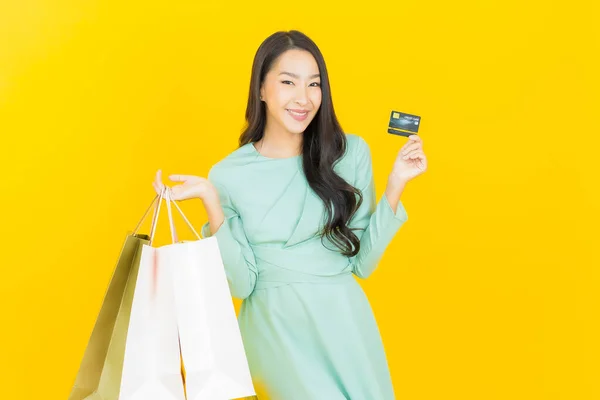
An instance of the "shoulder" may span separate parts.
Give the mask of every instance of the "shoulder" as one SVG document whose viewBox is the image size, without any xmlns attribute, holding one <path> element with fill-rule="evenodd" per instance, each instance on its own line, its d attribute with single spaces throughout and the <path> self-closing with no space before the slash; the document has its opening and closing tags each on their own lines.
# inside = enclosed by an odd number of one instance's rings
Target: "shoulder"
<svg viewBox="0 0 600 400">
<path fill-rule="evenodd" d="M 241 174 L 240 172 L 251 163 L 255 159 L 255 155 L 251 148 L 252 144 L 250 143 L 237 148 L 213 165 L 209 171 L 208 176 L 209 181 L 214 184 L 223 186 L 227 186 L 228 182 L 229 181 L 237 179 Z"/>
<path fill-rule="evenodd" d="M 350 158 L 354 163 L 358 163 L 370 160 L 370 148 L 368 144 L 364 138 L 356 134 L 346 133 L 347 144 L 346 157 Z"/>
<path fill-rule="evenodd" d="M 369 146 L 364 138 L 356 134 L 350 133 L 346 133 L 346 149 L 343 157 L 334 164 L 334 169 L 341 177 L 354 186 L 362 186 L 361 179 L 362 176 L 370 174 L 372 169 L 371 158 Z"/>
</svg>

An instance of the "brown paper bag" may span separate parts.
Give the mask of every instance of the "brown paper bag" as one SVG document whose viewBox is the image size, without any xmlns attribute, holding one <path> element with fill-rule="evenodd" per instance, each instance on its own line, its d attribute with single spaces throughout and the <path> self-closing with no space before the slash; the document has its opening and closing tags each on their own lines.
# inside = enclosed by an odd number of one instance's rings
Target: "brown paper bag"
<svg viewBox="0 0 600 400">
<path fill-rule="evenodd" d="M 150 236 L 146 234 L 139 234 L 138 231 L 153 205 L 156 204 L 155 213 L 156 218 L 158 208 L 158 195 L 149 207 L 133 232 L 127 235 L 107 290 L 99 313 L 68 400 L 118 400 L 122 373 L 126 342 L 134 291 L 138 273 L 143 245 L 150 244 Z M 157 223 L 154 217 L 152 224 Z"/>
</svg>

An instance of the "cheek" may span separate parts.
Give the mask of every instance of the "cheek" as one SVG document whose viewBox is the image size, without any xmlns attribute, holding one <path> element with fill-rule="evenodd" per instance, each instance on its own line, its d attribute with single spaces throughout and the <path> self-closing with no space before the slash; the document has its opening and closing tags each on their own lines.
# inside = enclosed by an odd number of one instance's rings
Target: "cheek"
<svg viewBox="0 0 600 400">
<path fill-rule="evenodd" d="M 311 94 L 311 101 L 315 107 L 318 107 L 321 103 L 322 97 L 322 93 L 319 89 L 319 91 L 315 91 L 315 92 Z"/>
<path fill-rule="evenodd" d="M 281 90 L 274 90 L 272 93 L 272 97 L 271 97 L 277 105 L 282 106 L 287 106 L 290 101 L 290 95 L 289 91 L 283 90 L 279 89 Z"/>
</svg>

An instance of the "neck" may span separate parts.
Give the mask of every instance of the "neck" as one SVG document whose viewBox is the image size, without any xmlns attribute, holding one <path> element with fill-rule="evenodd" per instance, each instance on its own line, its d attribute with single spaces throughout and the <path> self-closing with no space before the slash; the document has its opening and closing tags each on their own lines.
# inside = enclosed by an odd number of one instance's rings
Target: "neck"
<svg viewBox="0 0 600 400">
<path fill-rule="evenodd" d="M 302 147 L 303 133 L 293 133 L 281 128 L 270 127 L 267 123 L 262 139 L 256 142 L 256 147 L 263 156 L 275 158 L 285 158 L 299 155 L 302 151 Z"/>
</svg>

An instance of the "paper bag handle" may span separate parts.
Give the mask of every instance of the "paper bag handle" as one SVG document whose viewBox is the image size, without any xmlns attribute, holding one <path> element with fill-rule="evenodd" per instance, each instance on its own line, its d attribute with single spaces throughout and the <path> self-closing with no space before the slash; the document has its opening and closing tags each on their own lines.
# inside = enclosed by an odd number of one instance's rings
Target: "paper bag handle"
<svg viewBox="0 0 600 400">
<path fill-rule="evenodd" d="M 137 235 L 140 228 L 144 221 L 145 221 L 150 210 L 155 204 L 157 200 L 160 196 L 161 195 L 157 194 L 150 205 L 147 209 L 135 228 L 133 232 L 133 235 Z"/>
<path fill-rule="evenodd" d="M 173 243 L 177 242 L 177 236 L 172 216 L 171 207 L 171 202 L 174 204 L 188 226 L 198 239 L 202 239 L 176 202 L 171 198 L 171 189 L 165 186 L 159 195 L 157 194 L 139 222 L 134 230 L 133 235 L 137 234 L 141 226 L 146 219 L 149 212 L 153 205 L 156 205 L 152 219 L 149 244 L 151 246 L 154 240 L 156 228 L 162 202 L 164 198 L 167 202 L 167 209 L 169 217 L 169 221 L 171 230 L 171 235 Z"/>
<path fill-rule="evenodd" d="M 165 195 L 166 202 L 169 219 L 172 240 L 173 244 L 178 242 L 177 235 L 174 224 L 174 221 L 172 217 L 171 203 L 175 206 L 184 220 L 188 226 L 199 240 L 203 239 L 199 235 L 181 209 L 178 205 L 175 200 L 172 199 L 171 192 L 171 188 L 166 188 Z"/>
<path fill-rule="evenodd" d="M 165 186 L 158 197 L 159 199 L 154 211 L 153 219 L 151 224 L 151 228 L 149 244 L 151 246 L 154 240 L 155 232 L 162 202 L 163 199 L 165 195 L 166 190 Z"/>
</svg>

